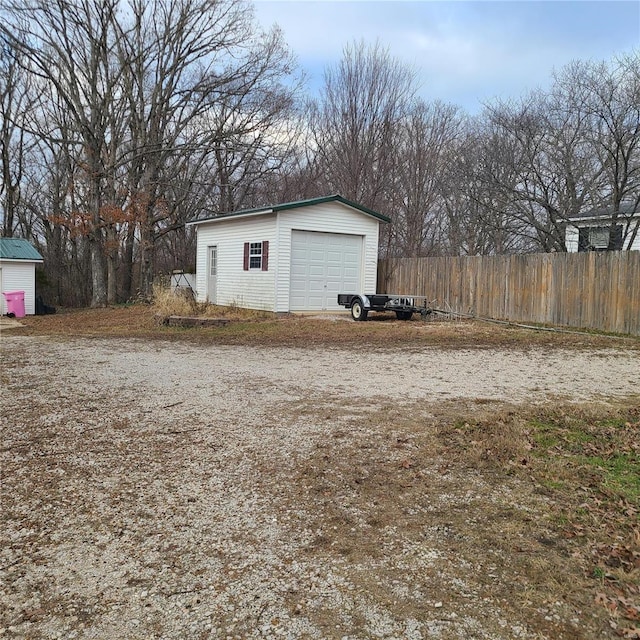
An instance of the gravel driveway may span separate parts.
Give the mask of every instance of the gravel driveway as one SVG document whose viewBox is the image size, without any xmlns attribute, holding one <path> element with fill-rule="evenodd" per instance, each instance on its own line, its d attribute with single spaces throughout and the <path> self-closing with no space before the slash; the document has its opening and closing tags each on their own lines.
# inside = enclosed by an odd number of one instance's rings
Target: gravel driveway
<svg viewBox="0 0 640 640">
<path fill-rule="evenodd" d="M 602 638 L 598 620 L 584 620 L 575 600 L 532 605 L 509 597 L 519 578 L 498 548 L 503 537 L 541 535 L 546 496 L 533 494 L 514 479 L 494 486 L 480 476 L 460 478 L 439 468 L 440 461 L 423 460 L 412 472 L 412 502 L 400 491 L 382 518 L 378 508 L 397 476 L 374 482 L 373 461 L 397 473 L 411 452 L 411 438 L 402 433 L 402 419 L 381 429 L 377 415 L 428 415 L 430 407 L 447 400 L 521 403 L 609 399 L 637 394 L 640 371 L 637 353 L 618 350 L 583 351 L 417 350 L 407 351 L 204 346 L 136 340 L 64 340 L 2 335 L 2 517 L 0 557 L 0 636 L 27 638 L 457 638 Z M 465 515 L 471 528 L 483 530 L 482 548 L 468 554 L 450 520 L 453 512 Z M 349 476 L 337 490 L 331 470 L 341 455 L 349 456 Z M 537 561 L 549 575 L 566 560 L 560 547 Z M 531 531 L 506 529 L 509 513 L 526 514 Z"/>
</svg>

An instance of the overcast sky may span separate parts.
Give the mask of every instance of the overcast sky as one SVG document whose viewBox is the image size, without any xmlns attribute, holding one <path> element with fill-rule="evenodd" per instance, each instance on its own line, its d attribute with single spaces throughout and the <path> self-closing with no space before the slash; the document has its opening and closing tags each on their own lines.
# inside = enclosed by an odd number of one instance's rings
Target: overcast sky
<svg viewBox="0 0 640 640">
<path fill-rule="evenodd" d="M 547 85 L 554 70 L 575 59 L 607 60 L 640 48 L 640 0 L 618 1 L 539 1 L 515 0 L 498 2 L 485 0 L 468 1 L 336 0 L 255 0 L 256 18 L 265 28 L 278 23 L 301 66 L 308 74 L 312 92 L 321 87 L 324 67 L 340 60 L 345 45 L 360 40 L 373 43 L 378 39 L 395 57 L 416 68 L 421 86 L 420 94 L 427 100 L 439 99 L 463 106 L 469 113 L 477 113 L 482 107 L 481 102 L 496 98 L 516 98 L 537 87 Z"/>
</svg>

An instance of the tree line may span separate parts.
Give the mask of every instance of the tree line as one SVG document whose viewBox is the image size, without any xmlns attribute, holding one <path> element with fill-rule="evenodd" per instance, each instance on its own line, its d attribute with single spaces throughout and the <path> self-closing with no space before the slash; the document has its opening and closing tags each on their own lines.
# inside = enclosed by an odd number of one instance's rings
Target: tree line
<svg viewBox="0 0 640 640">
<path fill-rule="evenodd" d="M 458 106 L 419 98 L 416 71 L 395 59 L 378 43 L 355 43 L 345 47 L 341 61 L 325 70 L 324 85 L 317 97 L 309 98 L 302 73 L 278 29 L 263 30 L 255 21 L 251 4 L 242 0 L 3 0 L 0 10 L 0 131 L 2 235 L 31 239 L 45 257 L 46 291 L 55 304 L 100 306 L 150 294 L 157 273 L 194 267 L 196 240 L 184 222 L 195 217 L 336 193 L 392 217 L 382 230 L 381 251 L 385 256 L 469 255 L 566 250 L 564 229 L 572 217 L 601 207 L 612 213 L 610 242 L 621 223 L 626 237 L 639 233 L 632 213 L 640 211 L 640 53 L 635 52 L 609 62 L 575 62 L 556 72 L 548 90 L 532 92 L 515 101 L 489 103 L 473 118 Z"/>
</svg>

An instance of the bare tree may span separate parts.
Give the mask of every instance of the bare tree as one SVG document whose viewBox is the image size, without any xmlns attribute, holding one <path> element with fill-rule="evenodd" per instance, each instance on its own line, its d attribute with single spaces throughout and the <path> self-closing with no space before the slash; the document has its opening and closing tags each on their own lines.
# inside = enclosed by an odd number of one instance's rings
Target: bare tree
<svg viewBox="0 0 640 640">
<path fill-rule="evenodd" d="M 341 62 L 336 66 L 327 69 L 321 99 L 314 104 L 311 114 L 311 124 L 316 152 L 328 189 L 375 209 L 384 209 L 386 205 L 386 193 L 394 166 L 393 151 L 396 145 L 398 125 L 408 110 L 416 90 L 415 73 L 398 62 L 378 42 L 371 47 L 362 42 L 345 48 Z"/>
<path fill-rule="evenodd" d="M 29 225 L 31 236 L 45 258 L 46 272 L 46 284 L 42 292 L 52 303 L 73 306 L 86 306 L 91 303 L 92 293 L 91 279 L 86 276 L 91 273 L 91 253 L 83 214 L 85 170 L 78 161 L 79 136 L 74 129 L 74 119 L 63 102 L 58 100 L 52 86 L 40 84 L 37 107 L 25 124 L 37 141 L 27 159 L 22 184 L 22 200 L 19 212 L 20 223 Z"/>
<path fill-rule="evenodd" d="M 490 104 L 484 114 L 485 126 L 493 132 L 486 140 L 485 156 L 500 159 L 491 170 L 480 174 L 485 190 L 498 195 L 496 212 L 508 215 L 524 238 L 529 237 L 542 251 L 565 251 L 565 227 L 576 217 L 598 210 L 610 217 L 609 249 L 617 248 L 620 222 L 626 223 L 624 231 L 626 239 L 637 232 L 634 216 L 640 203 L 640 112 L 638 71 L 639 61 L 637 54 L 625 58 L 617 64 L 574 62 L 555 74 L 549 91 L 532 93 L 518 102 Z"/>
<path fill-rule="evenodd" d="M 506 212 L 521 224 L 522 233 L 532 237 L 544 251 L 565 251 L 564 228 L 571 217 L 583 210 L 593 192 L 593 183 L 599 179 L 600 169 L 585 152 L 584 146 L 587 129 L 587 121 L 584 111 L 554 95 L 548 96 L 536 93 L 515 104 L 499 104 L 488 108 L 486 116 L 494 133 L 488 142 L 497 149 L 486 151 L 497 159 L 501 158 L 506 168 L 483 176 L 492 190 L 500 192 L 499 202 L 507 204 Z"/>
<path fill-rule="evenodd" d="M 612 64 L 602 63 L 577 63 L 565 70 L 558 80 L 566 85 L 570 83 L 579 88 L 583 107 L 591 119 L 589 137 L 593 155 L 598 161 L 603 171 L 603 180 L 594 196 L 595 202 L 611 215 L 608 250 L 619 248 L 616 227 L 623 224 L 622 246 L 630 246 L 638 233 L 639 223 L 636 216 L 640 210 L 640 53 L 636 52 Z"/>
<path fill-rule="evenodd" d="M 27 148 L 31 143 L 23 125 L 26 114 L 31 110 L 33 102 L 28 75 L 17 61 L 18 52 L 0 33 L 0 160 L 1 164 L 0 183 L 0 201 L 2 209 L 2 236 L 9 237 L 13 235 L 16 225 L 16 214 L 20 200 L 20 189 L 24 171 L 24 165 Z"/>
<path fill-rule="evenodd" d="M 101 306 L 107 303 L 107 282 L 105 256 L 105 222 L 102 217 L 104 202 L 104 179 L 114 169 L 107 165 L 108 157 L 105 152 L 111 132 L 110 114 L 117 91 L 120 71 L 111 64 L 114 47 L 113 25 L 118 4 L 117 0 L 87 0 L 83 2 L 31 0 L 28 4 L 17 0 L 9 0 L 4 11 L 0 32 L 19 53 L 24 69 L 35 76 L 41 84 L 51 85 L 52 95 L 63 104 L 73 123 L 73 129 L 79 135 L 74 141 L 78 166 L 83 168 L 82 210 L 77 213 L 86 230 L 91 254 L 92 306 Z"/>
<path fill-rule="evenodd" d="M 262 174 L 279 169 L 287 152 L 286 124 L 293 107 L 297 84 L 284 82 L 293 74 L 294 64 L 277 28 L 266 34 L 255 28 L 250 6 L 242 0 L 55 0 L 9 0 L 3 4 L 1 34 L 15 51 L 24 71 L 37 83 L 42 105 L 30 131 L 47 147 L 58 146 L 71 160 L 66 196 L 49 221 L 83 233 L 91 253 L 92 305 L 97 306 L 117 300 L 119 276 L 122 280 L 120 289 L 127 297 L 133 292 L 133 259 L 140 263 L 137 291 L 148 295 L 155 270 L 155 248 L 165 235 L 176 232 L 198 207 L 234 206 L 255 197 Z"/>
<path fill-rule="evenodd" d="M 291 108 L 296 86 L 285 86 L 282 82 L 295 68 L 278 29 L 265 34 L 255 30 L 249 5 L 238 1 L 191 0 L 186 2 L 155 0 L 151 3 L 136 0 L 132 3 L 133 25 L 121 40 L 121 56 L 129 73 L 126 79 L 126 94 L 130 104 L 130 160 L 129 191 L 131 199 L 137 203 L 141 262 L 139 291 L 148 295 L 155 268 L 154 255 L 157 239 L 183 225 L 187 216 L 197 210 L 195 201 L 186 206 L 186 199 L 195 195 L 191 185 L 203 184 L 202 173 L 208 169 L 209 190 L 196 188 L 195 193 L 219 194 L 215 210 L 230 210 L 246 199 L 255 175 L 259 175 L 268 160 L 276 167 L 278 154 L 272 153 L 279 128 Z M 172 187 L 177 181 L 183 186 L 182 194 Z"/>
<path fill-rule="evenodd" d="M 453 153 L 457 142 L 463 134 L 463 121 L 458 107 L 440 102 L 428 103 L 417 101 L 400 123 L 397 145 L 394 151 L 396 165 L 390 178 L 394 177 L 392 199 L 394 215 L 395 251 L 405 256 L 415 257 L 442 253 L 445 249 L 443 239 L 446 216 L 444 201 L 445 189 L 445 178 L 449 164 L 456 162 Z"/>
</svg>

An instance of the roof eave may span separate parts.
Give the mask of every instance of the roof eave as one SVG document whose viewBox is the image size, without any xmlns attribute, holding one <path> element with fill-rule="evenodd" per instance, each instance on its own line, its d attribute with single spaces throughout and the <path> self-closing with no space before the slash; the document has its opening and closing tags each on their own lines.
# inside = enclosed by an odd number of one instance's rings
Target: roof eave
<svg viewBox="0 0 640 640">
<path fill-rule="evenodd" d="M 391 219 L 386 216 L 345 198 L 337 194 L 328 196 L 299 201 L 275 206 L 274 210 L 279 211 L 297 208 L 330 202 L 339 202 L 356 210 L 371 216 L 385 223 L 390 223 Z"/>
<path fill-rule="evenodd" d="M 576 223 L 613 223 L 613 217 L 609 215 L 607 216 L 593 216 L 573 217 L 568 220 L 567 224 L 575 226 Z M 634 221 L 640 219 L 640 213 L 636 213 L 629 215 L 620 215 L 615 218 L 616 223 L 620 223 Z"/>
<path fill-rule="evenodd" d="M 220 214 L 207 218 L 185 222 L 185 226 L 191 226 L 206 223 L 211 223 L 231 219 L 251 217 L 255 217 L 276 212 L 275 208 L 268 208 L 264 209 L 260 209 Z"/>
<path fill-rule="evenodd" d="M 339 202 L 364 214 L 371 216 L 384 223 L 391 223 L 391 219 L 386 216 L 361 205 L 351 201 L 337 194 L 333 195 L 285 203 L 268 207 L 221 214 L 207 218 L 187 222 L 186 226 L 215 222 L 232 218 L 250 217 L 263 215 L 330 202 Z"/>
</svg>

